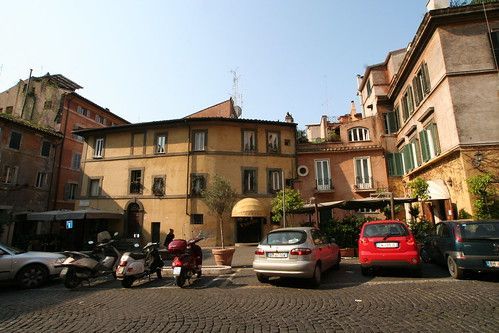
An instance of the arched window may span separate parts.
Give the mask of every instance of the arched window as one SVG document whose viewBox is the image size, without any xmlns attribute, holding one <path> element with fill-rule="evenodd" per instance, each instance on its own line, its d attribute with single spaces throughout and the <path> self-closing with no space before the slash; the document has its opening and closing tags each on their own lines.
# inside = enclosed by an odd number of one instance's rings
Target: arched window
<svg viewBox="0 0 499 333">
<path fill-rule="evenodd" d="M 353 128 L 348 131 L 348 137 L 350 142 L 361 141 L 369 141 L 370 139 L 369 135 L 369 131 L 367 128 L 359 127 L 355 127 L 357 128 Z"/>
</svg>

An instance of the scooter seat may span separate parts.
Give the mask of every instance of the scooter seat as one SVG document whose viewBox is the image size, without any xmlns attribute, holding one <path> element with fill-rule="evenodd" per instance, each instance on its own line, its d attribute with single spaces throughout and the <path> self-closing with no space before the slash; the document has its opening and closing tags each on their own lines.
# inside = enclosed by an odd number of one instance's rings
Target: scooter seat
<svg viewBox="0 0 499 333">
<path fill-rule="evenodd" d="M 145 259 L 146 255 L 143 253 L 130 253 L 130 255 L 129 256 L 134 259 L 137 260 L 141 259 Z"/>
</svg>

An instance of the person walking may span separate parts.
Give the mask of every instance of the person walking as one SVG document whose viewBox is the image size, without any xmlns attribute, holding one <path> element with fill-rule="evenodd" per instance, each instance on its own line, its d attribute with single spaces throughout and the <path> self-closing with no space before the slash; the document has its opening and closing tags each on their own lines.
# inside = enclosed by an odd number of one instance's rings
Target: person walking
<svg viewBox="0 0 499 333">
<path fill-rule="evenodd" d="M 164 246 L 168 249 L 168 246 L 173 239 L 175 238 L 174 231 L 173 229 L 169 229 L 169 233 L 167 234 L 164 242 Z"/>
</svg>

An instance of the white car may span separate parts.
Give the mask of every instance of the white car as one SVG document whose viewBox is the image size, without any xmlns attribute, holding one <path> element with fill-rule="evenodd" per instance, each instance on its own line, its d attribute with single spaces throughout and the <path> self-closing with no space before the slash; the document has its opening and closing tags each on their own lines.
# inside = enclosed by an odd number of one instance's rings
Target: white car
<svg viewBox="0 0 499 333">
<path fill-rule="evenodd" d="M 285 277 L 308 278 L 315 287 L 321 284 L 321 273 L 331 268 L 339 268 L 341 257 L 338 245 L 334 243 L 334 239 L 330 239 L 322 232 L 316 228 L 306 227 L 298 227 L 296 228 L 282 228 L 271 231 L 260 243 L 256 249 L 253 264 L 253 268 L 259 281 L 263 283 L 267 283 L 270 277 Z"/>
<path fill-rule="evenodd" d="M 0 242 L 0 281 L 15 281 L 20 286 L 24 288 L 35 288 L 45 283 L 51 277 L 58 277 L 63 267 L 54 267 L 60 265 L 66 258 L 62 253 L 38 252 L 32 251 L 26 252 L 4 244 Z"/>
</svg>

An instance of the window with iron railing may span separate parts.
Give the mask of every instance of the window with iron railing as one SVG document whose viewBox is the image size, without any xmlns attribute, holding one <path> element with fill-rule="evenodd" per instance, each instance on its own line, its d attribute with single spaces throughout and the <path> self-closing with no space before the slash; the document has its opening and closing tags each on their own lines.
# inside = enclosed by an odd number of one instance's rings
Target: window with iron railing
<svg viewBox="0 0 499 333">
<path fill-rule="evenodd" d="M 142 191 L 142 170 L 131 170 L 130 177 L 130 182 L 129 193 L 132 194 L 140 194 Z"/>
<path fill-rule="evenodd" d="M 316 160 L 315 163 L 316 178 L 316 182 L 317 190 L 320 191 L 328 191 L 332 189 L 332 180 L 330 174 L 329 164 L 329 160 Z"/>
<path fill-rule="evenodd" d="M 358 189 L 364 190 L 373 188 L 373 181 L 371 173 L 370 157 L 362 157 L 360 158 L 355 158 L 354 160 L 355 176 L 356 174 L 355 181 L 355 188 Z"/>
</svg>

